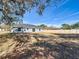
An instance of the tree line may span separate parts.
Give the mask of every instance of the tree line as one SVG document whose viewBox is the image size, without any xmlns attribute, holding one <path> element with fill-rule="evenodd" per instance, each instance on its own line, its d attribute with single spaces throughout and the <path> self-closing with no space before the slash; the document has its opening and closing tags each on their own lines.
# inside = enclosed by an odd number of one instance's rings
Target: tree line
<svg viewBox="0 0 79 59">
<path fill-rule="evenodd" d="M 79 22 L 76 22 L 76 23 L 69 25 L 71 24 L 62 24 L 60 28 L 55 28 L 57 27 L 51 26 L 49 27 L 45 24 L 38 25 L 38 27 L 40 27 L 48 29 L 79 29 Z"/>
<path fill-rule="evenodd" d="M 68 24 L 63 24 L 61 25 L 61 29 L 79 29 L 79 22 L 77 22 L 75 23 L 70 25 Z"/>
</svg>

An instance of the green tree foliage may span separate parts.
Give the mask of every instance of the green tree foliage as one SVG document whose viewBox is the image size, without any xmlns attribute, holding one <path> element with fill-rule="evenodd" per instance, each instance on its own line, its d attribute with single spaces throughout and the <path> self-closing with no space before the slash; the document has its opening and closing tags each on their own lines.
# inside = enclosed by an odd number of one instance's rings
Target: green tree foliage
<svg viewBox="0 0 79 59">
<path fill-rule="evenodd" d="M 65 29 L 71 29 L 71 26 L 68 24 L 62 24 L 62 27 L 60 28 Z"/>
<path fill-rule="evenodd" d="M 71 25 L 73 26 L 71 26 L 72 28 L 73 29 L 79 29 L 79 22 L 76 23 Z"/>
<path fill-rule="evenodd" d="M 62 27 L 60 28 L 65 29 L 79 29 L 79 22 L 69 25 L 70 24 L 62 24 Z"/>
<path fill-rule="evenodd" d="M 42 25 L 38 25 L 38 27 L 45 28 L 48 26 L 44 24 L 40 24 Z"/>
<path fill-rule="evenodd" d="M 1 20 L 2 24 L 4 21 L 4 23 L 9 24 L 13 22 L 14 21 L 15 21 L 14 17 L 24 17 L 22 16 L 26 13 L 24 12 L 29 12 L 30 11 L 35 7 L 37 9 L 37 13 L 40 15 L 42 15 L 42 13 L 47 6 L 51 4 L 49 3 L 52 2 L 52 4 L 57 4 L 61 1 L 63 0 L 0 0 L 0 14 L 2 15 Z"/>
</svg>

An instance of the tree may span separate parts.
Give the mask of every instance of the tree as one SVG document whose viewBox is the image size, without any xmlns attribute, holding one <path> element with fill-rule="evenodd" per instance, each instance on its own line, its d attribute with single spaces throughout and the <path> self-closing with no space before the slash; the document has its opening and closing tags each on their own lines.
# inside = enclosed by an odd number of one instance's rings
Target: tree
<svg viewBox="0 0 79 59">
<path fill-rule="evenodd" d="M 38 25 L 38 27 L 45 28 L 48 26 L 44 24 L 40 24 L 42 25 Z"/>
<path fill-rule="evenodd" d="M 62 24 L 62 27 L 60 28 L 65 29 L 71 29 L 71 26 L 68 24 Z"/>
<path fill-rule="evenodd" d="M 52 2 L 56 4 L 57 4 L 61 1 L 63 0 L 0 0 L 0 12 L 2 16 L 1 19 L 2 24 L 4 22 L 6 24 L 10 24 L 14 21 L 15 21 L 14 17 L 19 17 L 20 18 L 21 16 L 22 18 L 25 13 L 26 12 L 27 12 L 31 11 L 34 7 L 37 8 L 37 13 L 40 15 L 42 15 L 42 13 L 46 7 L 51 3 L 49 2 Z"/>
<path fill-rule="evenodd" d="M 75 29 L 79 29 L 79 22 L 78 22 L 74 24 L 72 24 L 72 28 Z"/>
</svg>

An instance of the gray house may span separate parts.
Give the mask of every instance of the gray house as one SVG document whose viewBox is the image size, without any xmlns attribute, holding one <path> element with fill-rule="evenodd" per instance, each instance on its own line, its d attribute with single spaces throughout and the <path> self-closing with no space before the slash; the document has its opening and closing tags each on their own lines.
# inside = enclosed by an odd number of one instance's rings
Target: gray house
<svg viewBox="0 0 79 59">
<path fill-rule="evenodd" d="M 28 24 L 15 24 L 17 25 L 13 25 L 11 31 L 12 32 L 39 32 L 43 31 L 43 29 L 34 25 Z"/>
</svg>

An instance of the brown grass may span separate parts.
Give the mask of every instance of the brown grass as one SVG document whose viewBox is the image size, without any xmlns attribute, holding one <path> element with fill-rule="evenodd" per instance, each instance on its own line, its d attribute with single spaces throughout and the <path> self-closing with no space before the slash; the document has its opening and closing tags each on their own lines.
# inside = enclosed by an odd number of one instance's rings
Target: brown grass
<svg viewBox="0 0 79 59">
<path fill-rule="evenodd" d="M 0 48 L 0 59 L 8 59 L 6 58 L 11 59 L 37 59 L 35 58 L 40 59 L 79 59 L 79 51 L 78 53 L 79 49 L 79 41 L 76 37 L 75 41 L 74 39 L 66 39 L 54 34 L 45 32 L 46 33 L 42 32 L 39 32 L 41 33 L 23 33 L 25 34 L 21 33 L 17 34 L 12 33 L 4 34 L 0 35 L 1 36 L 0 40 L 3 39 L 5 39 L 5 41 L 1 43 Z M 3 38 L 4 37 L 6 38 Z"/>
</svg>

